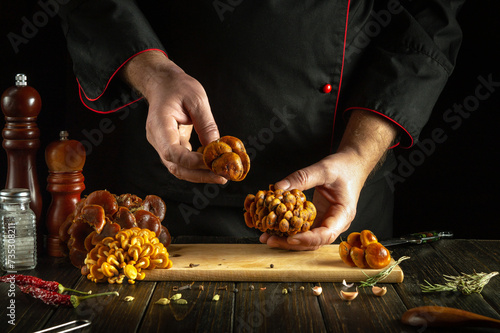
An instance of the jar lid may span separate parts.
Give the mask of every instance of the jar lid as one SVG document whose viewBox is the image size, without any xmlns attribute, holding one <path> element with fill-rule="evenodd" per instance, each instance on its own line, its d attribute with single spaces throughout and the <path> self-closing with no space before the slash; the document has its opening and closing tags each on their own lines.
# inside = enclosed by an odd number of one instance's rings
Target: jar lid
<svg viewBox="0 0 500 333">
<path fill-rule="evenodd" d="M 21 203 L 30 202 L 31 200 L 30 196 L 30 192 L 28 189 L 20 188 L 14 188 L 10 189 L 4 189 L 0 191 L 0 202 L 16 202 Z"/>
</svg>

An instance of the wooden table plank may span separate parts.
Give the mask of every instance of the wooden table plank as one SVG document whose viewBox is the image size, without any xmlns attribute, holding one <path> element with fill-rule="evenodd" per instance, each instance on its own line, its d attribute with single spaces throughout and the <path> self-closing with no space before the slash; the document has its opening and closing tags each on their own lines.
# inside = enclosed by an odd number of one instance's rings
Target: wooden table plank
<svg viewBox="0 0 500 333">
<path fill-rule="evenodd" d="M 246 282 L 237 284 L 239 291 L 236 296 L 234 319 L 234 332 L 326 332 L 317 296 L 314 296 L 311 289 L 313 285 L 309 283 L 297 283 Z M 283 295 L 283 289 L 287 289 L 287 293 Z M 304 286 L 302 291 L 300 286 Z"/>
<path fill-rule="evenodd" d="M 234 304 L 234 283 L 194 282 L 189 283 L 183 282 L 159 282 L 148 306 L 140 328 L 140 332 L 228 332 L 232 331 L 232 319 Z M 182 299 L 187 300 L 187 304 L 178 304 L 172 300 L 168 305 L 154 304 L 161 298 L 169 298 L 178 293 L 182 294 Z M 177 290 L 173 287 L 181 287 L 186 285 L 192 285 L 191 289 Z M 213 301 L 213 297 L 217 294 L 219 295 L 219 301 Z M 203 290 L 200 290 L 199 285 L 203 285 Z"/>
<path fill-rule="evenodd" d="M 456 268 L 456 272 L 470 274 L 476 272 L 490 273 L 495 271 L 500 273 L 500 247 L 498 241 L 494 241 L 482 240 L 478 241 L 466 240 L 451 240 L 444 242 L 439 242 L 433 245 L 434 248 L 447 258 L 451 265 Z M 494 308 L 497 313 L 500 313 L 500 281 L 500 274 L 491 279 L 489 283 L 484 288 L 481 294 L 485 301 L 489 303 Z M 462 254 L 467 253 L 467 255 L 457 255 L 457 253 Z M 500 315 L 494 318 L 500 319 Z"/>
<path fill-rule="evenodd" d="M 437 244 L 429 244 L 398 247 L 394 249 L 395 258 L 405 255 L 412 258 L 401 263 L 401 267 L 405 273 L 405 279 L 404 283 L 395 285 L 396 290 L 400 296 L 403 302 L 408 309 L 421 306 L 432 305 L 442 306 L 456 308 L 477 313 L 483 315 L 493 317 L 498 317 L 498 313 L 486 302 L 482 296 L 477 294 L 469 295 L 464 295 L 459 292 L 449 292 L 423 293 L 420 288 L 420 284 L 426 280 L 432 283 L 443 283 L 442 274 L 455 276 L 459 273 L 450 262 L 451 260 L 443 255 L 440 251 L 436 251 L 435 246 L 447 246 L 445 242 L 453 242 L 453 240 L 442 240 Z M 455 258 L 459 256 L 468 257 L 471 255 L 462 247 L 462 251 L 455 252 Z"/>
<path fill-rule="evenodd" d="M 324 296 L 319 298 L 326 326 L 330 332 L 401 332 L 407 328 L 400 323 L 400 319 L 406 309 L 394 288 L 391 284 L 379 284 L 387 288 L 387 294 L 382 297 L 373 295 L 371 288 L 358 288 L 358 297 L 351 301 L 345 301 L 341 299 L 340 292 L 343 287 L 341 283 L 322 283 L 323 291 Z"/>
<path fill-rule="evenodd" d="M 135 332 L 139 326 L 156 284 L 153 282 L 143 282 L 130 285 L 125 282 L 123 285 L 102 283 L 96 284 L 83 277 L 76 287 L 80 290 L 92 290 L 92 294 L 112 291 L 116 291 L 121 295 L 117 296 L 112 296 L 92 298 L 84 301 L 76 308 L 67 308 L 60 307 L 52 317 L 45 327 L 50 327 L 71 321 L 81 319 L 89 320 L 93 324 L 81 332 Z M 126 296 L 130 296 L 134 297 L 134 301 L 130 302 L 124 300 Z"/>
</svg>

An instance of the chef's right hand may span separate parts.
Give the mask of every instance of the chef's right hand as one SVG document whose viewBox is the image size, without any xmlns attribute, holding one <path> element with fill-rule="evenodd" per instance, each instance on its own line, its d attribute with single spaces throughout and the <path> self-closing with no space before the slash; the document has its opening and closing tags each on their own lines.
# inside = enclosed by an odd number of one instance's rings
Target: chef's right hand
<svg viewBox="0 0 500 333">
<path fill-rule="evenodd" d="M 146 123 L 146 132 L 148 141 L 158 153 L 163 163 L 174 176 L 180 179 L 200 183 L 215 183 L 222 184 L 227 183 L 226 179 L 211 172 L 203 163 L 202 154 L 192 151 L 190 141 L 193 125 L 202 145 L 206 145 L 219 138 L 219 132 L 211 111 L 206 92 L 199 82 L 187 74 L 160 51 L 148 51 L 137 55 L 125 65 L 122 73 L 125 79 L 138 91 L 144 96 L 149 104 L 148 116 Z"/>
</svg>

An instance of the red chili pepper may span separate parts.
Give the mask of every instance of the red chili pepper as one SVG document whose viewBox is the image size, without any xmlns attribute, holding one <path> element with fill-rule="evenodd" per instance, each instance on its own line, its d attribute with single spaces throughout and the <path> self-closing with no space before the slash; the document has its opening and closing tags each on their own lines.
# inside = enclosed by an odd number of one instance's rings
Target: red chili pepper
<svg viewBox="0 0 500 333">
<path fill-rule="evenodd" d="M 83 294 L 89 294 L 92 292 L 84 292 L 72 289 L 66 288 L 58 282 L 54 281 L 46 281 L 41 279 L 37 277 L 25 275 L 17 274 L 10 274 L 0 277 L 0 282 L 10 283 L 14 283 L 19 286 L 29 285 L 48 290 L 56 292 L 63 293 L 64 291 L 68 291 L 75 292 Z"/>
<path fill-rule="evenodd" d="M 39 299 L 45 303 L 50 305 L 54 305 L 71 306 L 75 308 L 79 305 L 81 301 L 89 298 L 108 295 L 114 295 L 119 296 L 118 292 L 109 292 L 84 296 L 79 296 L 63 294 L 33 286 L 34 285 L 19 285 L 20 290 L 25 293 L 35 298 Z"/>
</svg>

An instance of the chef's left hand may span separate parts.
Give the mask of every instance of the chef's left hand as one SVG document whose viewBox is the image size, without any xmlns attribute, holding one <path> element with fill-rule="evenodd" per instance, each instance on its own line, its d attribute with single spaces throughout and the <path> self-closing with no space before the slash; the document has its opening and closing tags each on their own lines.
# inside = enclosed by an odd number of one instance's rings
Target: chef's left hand
<svg viewBox="0 0 500 333">
<path fill-rule="evenodd" d="M 397 131 L 393 124 L 377 114 L 361 110 L 356 110 L 352 113 L 337 153 L 331 155 L 312 165 L 297 171 L 275 184 L 275 187 L 285 190 L 297 189 L 303 191 L 314 188 L 313 202 L 317 209 L 317 217 L 311 229 L 306 232 L 287 237 L 270 236 L 266 233 L 260 236 L 260 241 L 274 247 L 292 250 L 315 250 L 324 245 L 331 244 L 340 234 L 348 229 L 356 214 L 357 204 L 361 190 L 367 178 L 383 157 L 395 138 Z"/>
</svg>

